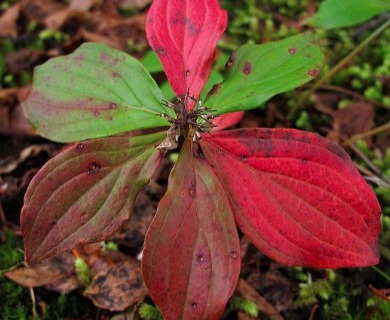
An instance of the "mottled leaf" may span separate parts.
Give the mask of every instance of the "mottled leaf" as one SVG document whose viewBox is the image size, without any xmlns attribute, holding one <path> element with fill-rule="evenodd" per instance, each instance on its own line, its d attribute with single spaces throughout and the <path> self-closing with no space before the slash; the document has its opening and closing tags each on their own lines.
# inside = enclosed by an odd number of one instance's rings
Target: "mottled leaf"
<svg viewBox="0 0 390 320">
<path fill-rule="evenodd" d="M 129 307 L 133 306 L 143 300 L 147 293 L 147 289 L 144 284 L 142 279 L 140 263 L 128 257 L 120 262 L 118 262 L 95 275 L 91 283 L 84 294 L 93 301 L 96 306 L 103 309 L 107 309 L 111 311 L 122 311 Z"/>
<path fill-rule="evenodd" d="M 88 242 L 96 242 L 106 239 L 114 234 L 130 216 L 134 207 L 134 202 L 138 193 L 148 182 L 163 155 L 153 147 L 164 138 L 165 132 L 137 137 L 122 136 L 89 141 L 70 147 L 49 161 L 37 174 L 33 179 L 25 195 L 25 204 L 22 210 L 21 224 L 25 245 L 25 253 L 27 262 L 35 262 L 71 249 L 80 244 Z"/>
<path fill-rule="evenodd" d="M 228 195 L 233 209 L 237 225 L 256 246 L 274 260 L 287 265 L 299 265 L 328 268 L 366 266 L 378 263 L 379 256 L 377 243 L 380 227 L 380 208 L 374 193 L 361 176 L 344 150 L 326 139 L 314 134 L 291 129 L 241 129 L 229 131 L 216 132 L 205 136 L 202 141 L 202 150 Z"/>
<path fill-rule="evenodd" d="M 36 129 L 37 133 L 52 140 L 62 142 L 69 142 L 112 135 L 128 131 L 170 125 L 166 120 L 156 115 L 158 113 L 173 113 L 162 106 L 162 95 L 157 85 L 140 62 L 124 53 L 100 44 L 86 43 L 70 55 L 52 59 L 35 70 L 32 92 L 22 106 L 26 115 Z"/>
<path fill-rule="evenodd" d="M 305 20 L 306 23 L 319 28 L 328 29 L 350 26 L 363 22 L 383 12 L 390 11 L 390 0 L 341 0 L 324 0 L 321 4 L 317 13 L 311 17 Z"/>
<path fill-rule="evenodd" d="M 204 103 L 208 107 L 216 110 L 216 114 L 221 114 L 235 111 L 252 109 L 257 107 L 275 95 L 295 88 L 311 80 L 319 74 L 323 61 L 323 55 L 313 36 L 309 34 L 301 34 L 282 40 L 259 45 L 245 45 L 241 47 L 231 55 L 226 65 L 226 73 L 224 81 L 215 85 L 208 95 Z"/>
<path fill-rule="evenodd" d="M 227 301 L 234 289 L 239 275 L 240 265 L 240 253 L 239 240 L 230 205 L 222 186 L 207 163 L 199 156 L 193 153 L 194 144 L 187 140 L 180 154 L 174 169 L 170 176 L 167 193 L 160 202 L 156 215 L 147 233 L 143 258 L 143 276 L 152 298 L 162 311 L 165 319 L 219 319 L 224 310 Z"/>
<path fill-rule="evenodd" d="M 158 55 L 163 65 L 169 81 L 174 91 L 177 96 L 184 96 L 188 89 L 190 94 L 198 98 L 209 76 L 214 59 L 217 41 L 226 28 L 227 22 L 227 15 L 225 11 L 221 9 L 217 0 L 184 0 L 180 1 L 170 0 L 154 0 L 152 5 L 148 13 L 147 20 L 146 30 L 149 43 Z"/>
</svg>

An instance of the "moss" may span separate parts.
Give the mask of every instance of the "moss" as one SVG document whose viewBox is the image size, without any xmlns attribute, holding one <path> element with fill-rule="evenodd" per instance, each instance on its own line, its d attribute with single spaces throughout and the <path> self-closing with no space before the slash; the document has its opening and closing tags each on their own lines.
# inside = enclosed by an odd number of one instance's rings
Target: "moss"
<svg viewBox="0 0 390 320">
<path fill-rule="evenodd" d="M 9 280 L 3 275 L 4 271 L 18 264 L 23 260 L 22 243 L 22 239 L 18 237 L 12 231 L 7 231 L 6 236 L 6 242 L 0 242 L 0 270 L 2 270 L 0 273 L 0 318 L 3 320 L 20 319 L 28 319 L 31 312 L 31 307 L 32 307 L 29 296 L 28 291 L 15 283 Z"/>
</svg>

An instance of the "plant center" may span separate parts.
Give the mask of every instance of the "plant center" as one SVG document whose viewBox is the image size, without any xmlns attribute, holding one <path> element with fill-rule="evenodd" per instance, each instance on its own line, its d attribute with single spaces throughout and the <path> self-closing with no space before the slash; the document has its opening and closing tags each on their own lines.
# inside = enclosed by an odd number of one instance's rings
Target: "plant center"
<svg viewBox="0 0 390 320">
<path fill-rule="evenodd" d="M 193 141 L 195 142 L 201 138 L 201 132 L 209 132 L 215 125 L 211 122 L 214 117 L 211 109 L 202 106 L 201 100 L 198 100 L 187 93 L 184 99 L 179 97 L 178 96 L 174 103 L 165 101 L 164 106 L 174 110 L 177 118 L 175 118 L 165 114 L 160 115 L 166 119 L 172 124 L 167 133 L 167 138 L 156 148 L 163 152 L 177 148 L 179 138 L 182 134 L 186 136 L 189 134 L 193 134 Z M 194 105 L 193 109 L 189 110 L 188 106 L 193 103 Z"/>
</svg>

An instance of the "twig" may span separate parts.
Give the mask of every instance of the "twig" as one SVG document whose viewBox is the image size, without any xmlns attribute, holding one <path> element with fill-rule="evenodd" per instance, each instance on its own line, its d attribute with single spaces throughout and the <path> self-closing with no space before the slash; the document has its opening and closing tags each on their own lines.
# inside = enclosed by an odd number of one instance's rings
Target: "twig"
<svg viewBox="0 0 390 320">
<path fill-rule="evenodd" d="M 7 241 L 6 240 L 6 234 L 8 229 L 7 224 L 6 218 L 5 215 L 1 202 L 0 203 L 0 221 L 2 225 L 1 233 L 0 234 L 0 240 L 3 242 Z"/>
<path fill-rule="evenodd" d="M 369 288 L 370 291 L 380 298 L 384 300 L 389 302 L 390 300 L 388 296 L 386 296 L 390 293 L 390 289 L 378 289 L 374 287 L 370 284 L 368 288 Z"/>
<path fill-rule="evenodd" d="M 328 90 L 333 91 L 347 95 L 348 95 L 362 101 L 390 110 L 390 106 L 388 106 L 382 103 L 381 102 L 366 98 L 365 96 L 359 93 L 342 87 L 331 85 L 324 84 L 318 89 L 324 89 Z"/>
<path fill-rule="evenodd" d="M 386 131 L 390 130 L 390 122 L 386 124 L 378 127 L 353 136 L 349 139 L 343 142 L 342 145 L 343 147 L 347 147 L 349 146 L 357 140 L 366 138 L 383 132 Z"/>
<path fill-rule="evenodd" d="M 383 174 L 382 170 L 375 165 L 364 153 L 359 150 L 355 144 L 351 144 L 350 147 L 366 164 L 370 167 L 372 171 L 374 171 L 377 175 L 382 176 Z"/>
<path fill-rule="evenodd" d="M 390 276 L 388 275 L 384 272 L 375 266 L 370 267 L 379 274 L 388 281 L 390 282 Z"/>
<path fill-rule="evenodd" d="M 36 320 L 34 319 L 39 319 L 38 314 L 37 316 L 36 306 L 36 302 L 35 295 L 33 287 L 29 287 L 30 296 L 32 301 L 32 306 L 33 304 L 32 309 L 33 319 Z"/>
<path fill-rule="evenodd" d="M 315 313 L 318 309 L 319 308 L 318 304 L 315 304 L 311 310 L 309 318 L 309 320 L 314 320 Z"/>
</svg>

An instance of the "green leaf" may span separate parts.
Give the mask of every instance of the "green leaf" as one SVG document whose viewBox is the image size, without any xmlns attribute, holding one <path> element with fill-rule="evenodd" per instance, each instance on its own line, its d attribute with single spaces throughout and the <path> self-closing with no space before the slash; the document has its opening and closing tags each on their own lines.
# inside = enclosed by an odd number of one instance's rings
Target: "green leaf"
<svg viewBox="0 0 390 320">
<path fill-rule="evenodd" d="M 129 218 L 134 208 L 135 199 L 142 188 L 149 182 L 150 178 L 162 159 L 163 154 L 154 147 L 165 138 L 165 132 L 139 136 L 132 136 L 126 135 L 92 140 L 71 146 L 46 163 L 34 177 L 25 195 L 25 204 L 22 210 L 21 219 L 21 225 L 25 248 L 25 254 L 27 262 L 37 262 L 48 257 L 70 250 L 80 244 L 88 242 L 98 242 L 113 236 Z"/>
<path fill-rule="evenodd" d="M 312 25 L 319 28 L 328 29 L 350 26 L 363 22 L 382 12 L 389 11 L 390 9 L 390 0 L 326 0 L 322 2 L 317 13 L 311 17 L 305 20 L 305 23 Z"/>
<path fill-rule="evenodd" d="M 300 34 L 302 35 L 293 36 L 283 40 L 259 45 L 244 45 L 234 52 L 227 62 L 226 73 L 224 81 L 219 84 L 215 85 L 208 95 L 204 103 L 208 107 L 216 110 L 216 114 L 221 114 L 236 111 L 254 109 L 275 95 L 295 88 L 311 80 L 319 74 L 323 61 L 323 55 L 313 35 L 309 34 Z"/>
<path fill-rule="evenodd" d="M 124 53 L 100 44 L 88 43 L 83 45 L 72 54 L 52 59 L 36 69 L 32 92 L 23 104 L 23 108 L 27 117 L 36 129 L 37 133 L 52 140 L 62 142 L 69 142 L 108 136 L 133 130 L 159 127 L 169 125 L 168 121 L 156 115 L 162 113 L 172 114 L 172 110 L 168 110 L 162 106 L 161 102 L 163 98 L 158 86 L 140 62 Z"/>
</svg>

